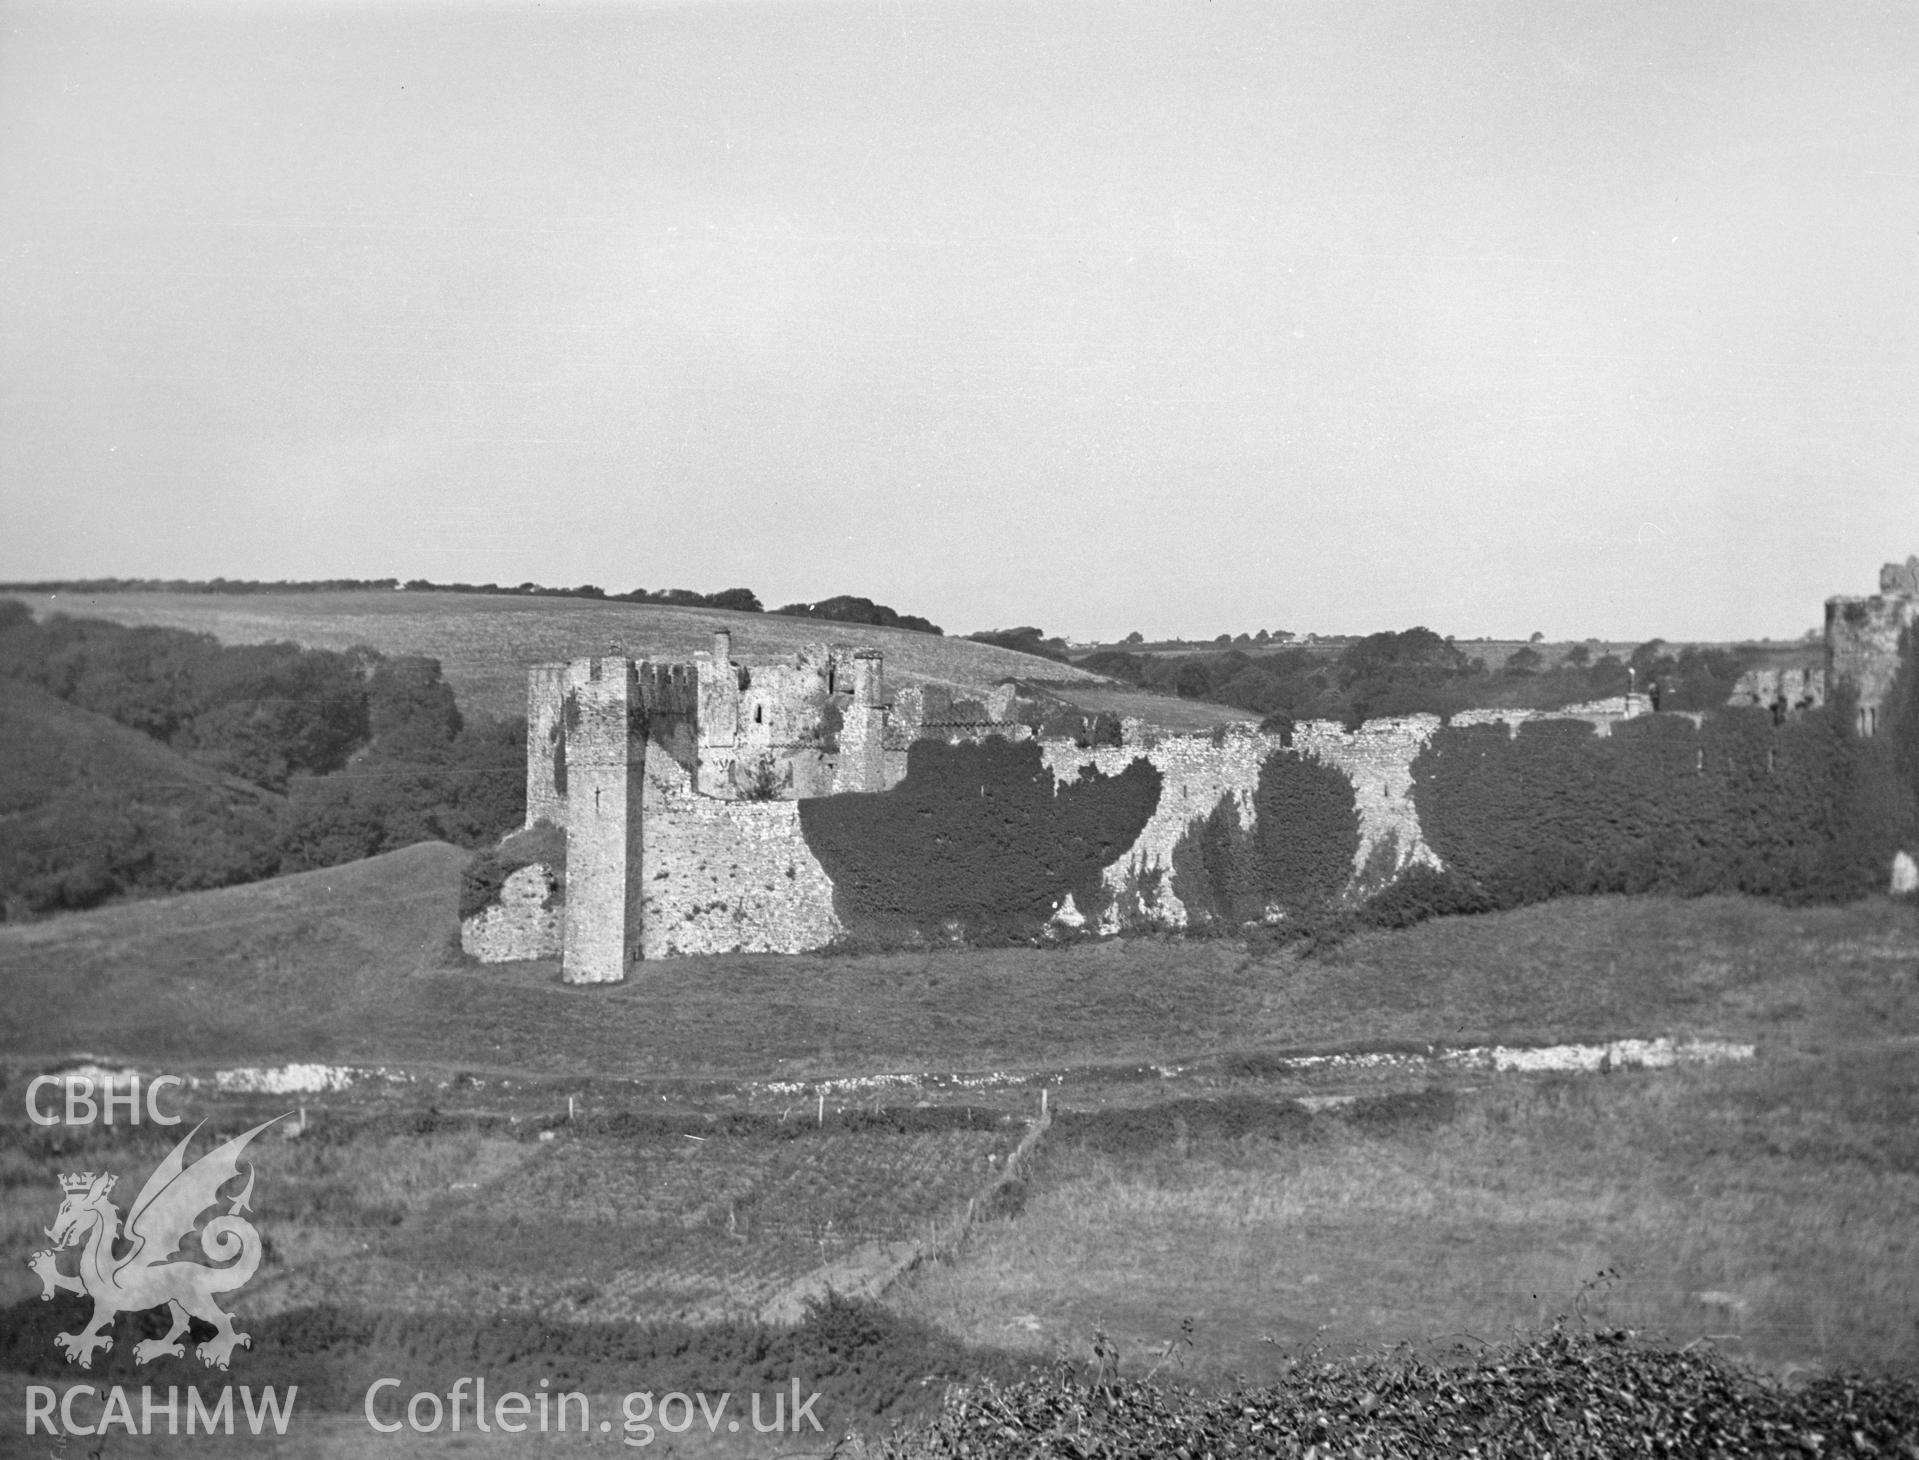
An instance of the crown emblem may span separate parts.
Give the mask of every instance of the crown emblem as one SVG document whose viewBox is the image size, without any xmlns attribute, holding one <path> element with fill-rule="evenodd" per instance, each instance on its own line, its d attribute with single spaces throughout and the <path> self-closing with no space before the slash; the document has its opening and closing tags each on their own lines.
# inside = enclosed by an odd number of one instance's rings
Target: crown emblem
<svg viewBox="0 0 1919 1460">
<path fill-rule="evenodd" d="M 75 1194 L 87 1191 L 95 1179 L 95 1173 L 89 1171 L 81 1173 L 67 1173 L 60 1176 L 60 1183 L 64 1191 Z"/>
</svg>

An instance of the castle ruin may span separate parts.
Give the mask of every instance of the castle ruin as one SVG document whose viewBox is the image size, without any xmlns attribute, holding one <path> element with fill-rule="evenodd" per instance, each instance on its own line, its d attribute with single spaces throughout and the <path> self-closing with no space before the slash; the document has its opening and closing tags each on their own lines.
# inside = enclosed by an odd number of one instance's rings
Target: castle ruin
<svg viewBox="0 0 1919 1460">
<path fill-rule="evenodd" d="M 463 921 L 462 945 L 482 961 L 559 956 L 568 982 L 619 982 L 650 959 L 709 952 L 801 952 L 826 946 L 846 932 L 834 910 L 834 884 L 802 833 L 801 804 L 820 797 L 883 792 L 901 783 L 917 742 L 1037 741 L 1040 763 L 1065 786 L 1145 761 L 1159 778 L 1160 796 L 1138 835 L 1103 873 L 1109 900 L 1099 932 L 1137 924 L 1178 927 L 1188 920 L 1174 871 L 1175 851 L 1194 825 L 1228 802 L 1246 825 L 1263 764 L 1284 749 L 1336 768 L 1351 782 L 1362 837 L 1351 875 L 1391 876 L 1415 863 L 1438 864 L 1422 837 L 1411 797 L 1411 764 L 1441 723 L 1430 714 L 1372 721 L 1352 731 L 1326 721 L 1301 724 L 1288 737 L 1241 724 L 1190 734 L 1167 733 L 1128 718 L 1101 734 L 1042 737 L 1038 730 L 1050 708 L 1008 683 L 977 699 L 934 685 L 903 687 L 888 702 L 880 653 L 816 645 L 777 665 L 740 665 L 723 633 L 688 665 L 605 656 L 535 667 L 529 674 L 527 827 L 550 826 L 565 835 L 564 875 L 544 866 L 523 867 L 506 880 L 498 903 Z M 1553 713 L 1550 718 L 1584 719 L 1599 732 L 1647 707 L 1623 698 Z M 1537 711 L 1478 712 L 1514 732 Z M 1088 919 L 1067 897 L 1057 911 L 1062 927 L 1083 927 Z"/>
<path fill-rule="evenodd" d="M 605 656 L 537 666 L 529 673 L 526 825 L 564 836 L 563 866 L 526 861 L 505 878 L 496 901 L 462 922 L 462 945 L 482 962 L 559 956 L 569 983 L 619 982 L 649 960 L 705 952 L 809 952 L 845 936 L 833 881 L 803 827 L 803 808 L 823 798 L 883 794 L 904 781 L 917 743 L 1034 742 L 1032 772 L 1059 789 L 1116 784 L 1131 768 L 1148 767 L 1155 798 L 1099 867 L 1098 908 L 1076 906 L 1069 892 L 1052 906 L 1059 927 L 1114 933 L 1131 926 L 1186 927 L 1179 850 L 1222 809 L 1250 830 L 1263 767 L 1282 753 L 1311 759 L 1349 781 L 1360 833 L 1347 891 L 1374 892 L 1415 864 L 1438 868 L 1412 799 L 1412 765 L 1441 726 L 1433 714 L 1371 720 L 1353 730 L 1328 722 L 1301 723 L 1284 735 L 1240 724 L 1178 735 L 1133 720 L 1061 734 L 1060 707 L 1008 684 L 975 698 L 932 685 L 904 687 L 889 699 L 879 651 L 812 645 L 780 664 L 740 665 L 724 632 L 689 664 Z M 1745 701 L 1782 715 L 1822 703 L 1828 685 L 1849 684 L 1857 695 L 1858 732 L 1872 735 L 1899 663 L 1901 638 L 1919 617 L 1919 558 L 1883 571 L 1880 595 L 1828 601 L 1826 671 L 1784 671 L 1742 687 Z M 1500 724 L 1511 737 L 1532 721 L 1584 721 L 1597 736 L 1651 711 L 1645 696 L 1631 695 L 1557 710 L 1487 709 L 1454 714 L 1454 727 Z"/>
<path fill-rule="evenodd" d="M 1884 702 L 1899 667 L 1901 638 L 1919 619 L 1919 556 L 1912 556 L 1903 564 L 1889 563 L 1881 567 L 1879 593 L 1868 597 L 1837 596 L 1826 601 L 1826 677 L 1828 685 L 1850 684 L 1856 694 L 1855 730 L 1863 736 L 1876 735 Z"/>
</svg>

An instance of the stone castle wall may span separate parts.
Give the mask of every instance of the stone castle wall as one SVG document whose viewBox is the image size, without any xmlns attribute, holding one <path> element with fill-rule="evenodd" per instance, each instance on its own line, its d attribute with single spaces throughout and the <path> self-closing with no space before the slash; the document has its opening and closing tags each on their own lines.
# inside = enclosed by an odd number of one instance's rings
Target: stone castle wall
<svg viewBox="0 0 1919 1460">
<path fill-rule="evenodd" d="M 1902 634 L 1919 619 L 1919 598 L 1902 594 L 1833 599 L 1826 604 L 1827 684 L 1849 683 L 1856 692 L 1857 730 L 1866 736 L 1876 732 L 1879 713 L 1899 666 L 1899 648 Z"/>
<path fill-rule="evenodd" d="M 628 873 L 641 865 L 643 826 L 641 776 L 631 773 L 646 762 L 645 722 L 636 664 L 621 657 L 577 660 L 567 666 L 562 717 L 567 790 L 567 882 L 564 924 L 565 974 L 572 983 L 621 981 L 639 955 L 640 907 L 638 881 Z"/>
<path fill-rule="evenodd" d="M 463 926 L 463 941 L 481 959 L 547 956 L 559 936 L 570 982 L 625 978 L 636 961 L 696 953 L 807 951 L 843 935 L 831 878 L 806 841 L 798 801 L 823 795 L 884 793 L 906 777 L 910 748 L 920 740 L 1034 739 L 1035 706 L 1009 684 L 974 701 L 934 687 L 907 687 L 888 705 L 880 655 L 810 646 L 787 664 L 745 667 L 733 663 L 727 634 L 689 665 L 604 658 L 535 667 L 529 676 L 527 818 L 566 829 L 567 868 L 562 911 L 537 866 L 514 873 L 494 906 Z M 1092 771 L 1114 778 L 1142 757 L 1159 772 L 1158 802 L 1130 847 L 1102 870 L 1105 932 L 1130 924 L 1185 925 L 1174 849 L 1229 799 L 1243 829 L 1251 826 L 1262 766 L 1284 748 L 1340 771 L 1352 785 L 1360 832 L 1348 893 L 1368 894 L 1414 865 L 1441 865 L 1422 830 L 1412 794 L 1412 765 L 1440 727 L 1437 716 L 1371 720 L 1354 731 L 1327 721 L 1297 725 L 1288 739 L 1238 726 L 1200 735 L 1161 734 L 1128 719 L 1115 746 L 1042 739 L 1041 761 L 1063 787 Z M 1870 734 L 1899 663 L 1900 637 L 1919 621 L 1919 558 L 1882 573 L 1882 594 L 1828 602 L 1826 671 L 1754 673 L 1740 684 L 1749 702 L 1798 709 L 1822 702 L 1827 687 L 1849 682 L 1858 693 L 1861 732 Z M 1637 694 L 1549 711 L 1476 709 L 1453 716 L 1454 726 L 1503 723 L 1510 735 L 1534 719 L 1584 720 L 1599 736 L 1651 707 Z M 1075 908 L 1061 907 L 1062 921 L 1084 922 Z"/>
<path fill-rule="evenodd" d="M 529 672 L 527 716 L 526 826 L 544 820 L 556 827 L 565 827 L 566 803 L 564 774 L 563 719 L 567 672 L 566 664 L 536 664 Z"/>
<path fill-rule="evenodd" d="M 832 883 L 808 846 L 800 828 L 797 801 L 735 801 L 700 795 L 680 767 L 649 762 L 643 793 L 646 828 L 637 881 L 641 897 L 640 947 L 642 959 L 713 953 L 799 952 L 828 946 L 843 930 L 833 912 Z"/>
<path fill-rule="evenodd" d="M 1728 700 L 1728 706 L 1765 708 L 1781 716 L 1823 706 L 1826 700 L 1827 676 L 1822 668 L 1790 668 L 1751 669 L 1739 677 Z"/>
<path fill-rule="evenodd" d="M 517 869 L 504 880 L 499 901 L 461 923 L 461 945 L 464 952 L 482 962 L 507 962 L 562 957 L 563 947 L 563 908 L 552 905 L 557 886 L 552 869 L 537 863 Z"/>
<path fill-rule="evenodd" d="M 529 735 L 529 784 L 542 787 L 536 811 L 569 833 L 563 931 L 565 975 L 572 982 L 628 977 L 637 961 L 700 953 L 809 951 L 843 936 L 831 879 L 805 840 L 797 796 L 881 792 L 902 780 L 914 739 L 1033 738 L 1029 725 L 1008 718 L 1017 703 L 1012 687 L 976 703 L 937 692 L 902 693 L 903 706 L 881 704 L 882 668 L 877 655 L 806 654 L 793 664 L 743 670 L 730 662 L 723 643 L 688 667 L 600 658 L 534 670 L 528 698 L 542 733 Z M 1251 826 L 1262 767 L 1270 756 L 1288 748 L 1340 771 L 1352 783 L 1360 833 L 1350 888 L 1369 892 L 1414 864 L 1440 865 L 1422 833 L 1412 797 L 1411 765 L 1439 727 L 1437 716 L 1371 721 L 1352 731 L 1327 721 L 1297 725 L 1289 739 L 1237 725 L 1202 734 L 1163 734 L 1126 720 L 1118 746 L 1041 740 L 1042 762 L 1063 786 L 1094 770 L 1113 778 L 1142 756 L 1160 773 L 1159 801 L 1132 846 L 1104 870 L 1104 933 L 1139 924 L 1179 927 L 1189 922 L 1173 854 L 1184 838 L 1229 799 L 1243 828 Z M 822 754 L 774 799 L 743 799 L 735 768 L 751 750 L 805 752 L 822 708 L 836 699 L 841 721 L 833 754 Z M 504 897 L 462 933 L 477 957 L 511 957 L 551 944 L 529 907 Z M 1623 700 L 1570 711 L 1604 733 L 1611 721 L 1646 708 Z M 1455 718 L 1457 723 L 1505 722 L 1511 733 L 1535 711 L 1485 711 Z"/>
<path fill-rule="evenodd" d="M 1113 777 L 1142 755 L 1162 774 L 1158 805 L 1126 855 L 1106 868 L 1101 879 L 1112 896 L 1101 932 L 1117 932 L 1126 921 L 1182 928 L 1187 922 L 1187 911 L 1178 894 L 1173 873 L 1173 851 L 1195 822 L 1205 820 L 1224 799 L 1232 798 L 1242 826 L 1251 824 L 1253 796 L 1264 760 L 1280 744 L 1277 736 L 1235 730 L 1216 740 L 1211 737 L 1142 735 L 1117 747 L 1081 747 L 1071 742 L 1041 741 L 1043 761 L 1063 783 L 1077 780 L 1089 768 Z"/>
</svg>

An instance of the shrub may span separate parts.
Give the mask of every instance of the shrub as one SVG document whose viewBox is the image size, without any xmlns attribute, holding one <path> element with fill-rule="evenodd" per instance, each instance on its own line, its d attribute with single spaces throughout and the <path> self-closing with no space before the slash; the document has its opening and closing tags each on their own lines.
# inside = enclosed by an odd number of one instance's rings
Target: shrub
<svg viewBox="0 0 1919 1460">
<path fill-rule="evenodd" d="M 922 617 L 899 613 L 891 608 L 866 598 L 852 595 L 842 595 L 815 602 L 799 602 L 785 605 L 774 611 L 781 615 L 806 617 L 839 622 L 898 628 L 935 635 L 943 634 L 941 629 Z"/>
<path fill-rule="evenodd" d="M 1079 1456 L 1205 1455 L 1479 1457 L 1670 1455 L 1811 1455 L 1843 1449 L 1860 1454 L 1910 1454 L 1919 1387 L 1909 1375 L 1834 1374 L 1791 1389 L 1767 1381 L 1709 1348 L 1672 1350 L 1623 1331 L 1581 1332 L 1564 1322 L 1496 1345 L 1455 1345 L 1449 1354 L 1423 1357 L 1409 1347 L 1333 1362 L 1310 1352 L 1276 1385 L 1209 1394 L 1121 1374 L 1108 1347 L 1089 1371 L 1060 1359 L 1051 1374 L 1007 1385 L 990 1380 L 952 1395 L 934 1423 L 894 1433 L 879 1452 L 889 1460 L 983 1460 L 1053 1454 Z"/>
<path fill-rule="evenodd" d="M 965 636 L 970 640 L 1069 663 L 1063 638 L 1047 638 L 1041 629 L 1033 626 L 1021 626 L 1010 629 L 976 632 Z"/>
<path fill-rule="evenodd" d="M 321 867 L 389 851 L 424 840 L 443 840 L 470 847 L 487 845 L 517 825 L 525 815 L 525 721 L 484 721 L 465 727 L 452 741 L 437 741 L 417 726 L 382 742 L 345 769 L 328 776 L 296 778 L 290 792 L 282 848 L 290 869 Z"/>
<path fill-rule="evenodd" d="M 458 916 L 463 921 L 498 903 L 503 885 L 513 873 L 531 864 L 543 864 L 553 872 L 557 886 L 553 901 L 564 899 L 566 847 L 565 832 L 543 819 L 531 827 L 506 838 L 499 846 L 479 853 L 462 870 Z"/>
</svg>

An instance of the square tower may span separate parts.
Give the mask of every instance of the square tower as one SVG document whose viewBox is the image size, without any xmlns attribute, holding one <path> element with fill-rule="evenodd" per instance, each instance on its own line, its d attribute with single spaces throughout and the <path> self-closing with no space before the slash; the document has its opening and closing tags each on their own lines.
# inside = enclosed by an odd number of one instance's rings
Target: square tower
<svg viewBox="0 0 1919 1460">
<path fill-rule="evenodd" d="M 640 869 L 642 838 L 642 790 L 647 731 L 636 663 L 623 657 L 578 659 L 567 664 L 562 709 L 566 783 L 567 885 L 562 976 L 569 984 L 622 981 L 640 953 Z"/>
</svg>

